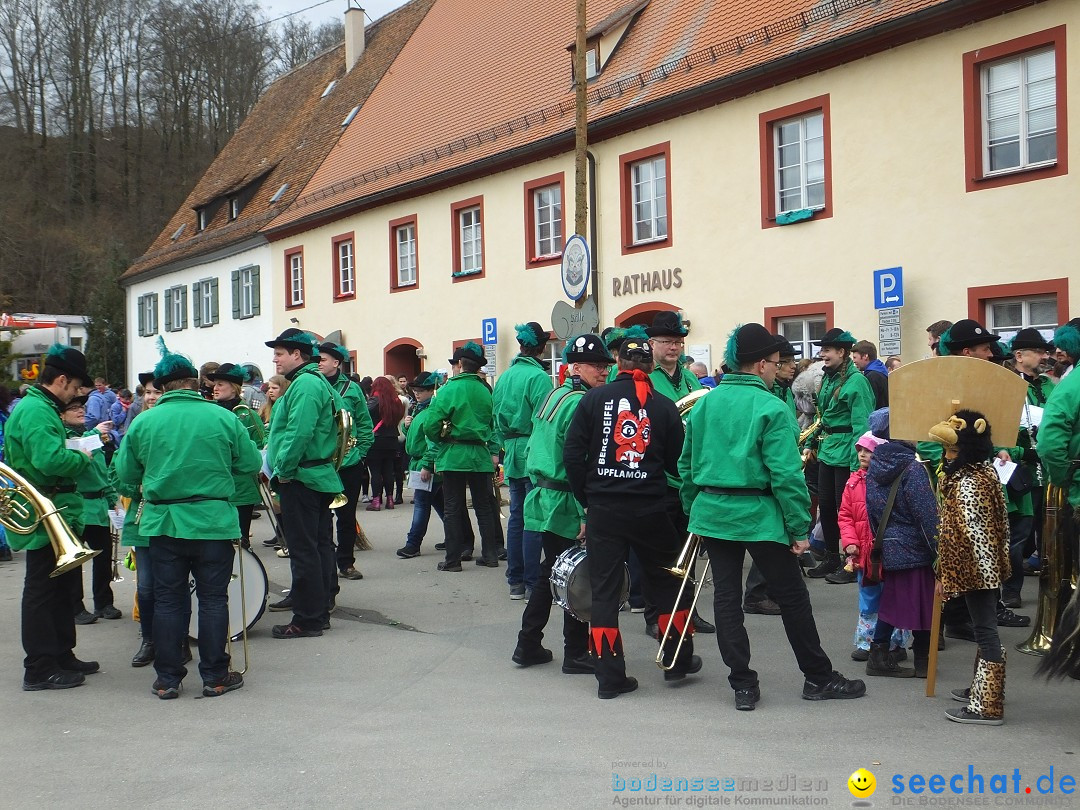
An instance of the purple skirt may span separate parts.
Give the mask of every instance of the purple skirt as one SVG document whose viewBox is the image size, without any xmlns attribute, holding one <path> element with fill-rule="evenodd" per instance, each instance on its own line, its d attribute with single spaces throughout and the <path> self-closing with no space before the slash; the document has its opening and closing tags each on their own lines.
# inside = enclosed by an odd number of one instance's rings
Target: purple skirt
<svg viewBox="0 0 1080 810">
<path fill-rule="evenodd" d="M 879 607 L 879 617 L 895 627 L 913 630 L 929 630 L 932 625 L 933 602 L 935 587 L 935 580 L 932 568 L 928 566 L 911 569 L 885 572 L 884 584 Z"/>
</svg>

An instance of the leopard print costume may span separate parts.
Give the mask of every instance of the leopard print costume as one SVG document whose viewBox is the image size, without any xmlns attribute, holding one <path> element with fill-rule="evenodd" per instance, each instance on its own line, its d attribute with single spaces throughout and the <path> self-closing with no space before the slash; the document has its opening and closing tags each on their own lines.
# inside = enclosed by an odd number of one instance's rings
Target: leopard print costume
<svg viewBox="0 0 1080 810">
<path fill-rule="evenodd" d="M 971 591 L 997 588 L 1010 576 L 1008 513 L 1000 482 L 990 461 L 967 465 L 945 475 L 940 488 L 942 503 L 939 539 L 939 575 L 945 595 L 949 598 Z"/>
</svg>

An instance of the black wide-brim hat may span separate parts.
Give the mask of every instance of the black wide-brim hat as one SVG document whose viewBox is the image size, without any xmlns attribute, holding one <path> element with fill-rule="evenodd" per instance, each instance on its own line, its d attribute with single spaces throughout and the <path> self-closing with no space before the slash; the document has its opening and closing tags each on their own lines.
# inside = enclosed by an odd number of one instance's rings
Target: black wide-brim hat
<svg viewBox="0 0 1080 810">
<path fill-rule="evenodd" d="M 216 371 L 205 374 L 207 380 L 212 381 L 222 380 L 240 385 L 243 385 L 246 378 L 246 372 L 244 368 L 236 364 L 230 363 L 224 363 L 218 367 Z"/>
<path fill-rule="evenodd" d="M 827 348 L 851 349 L 857 341 L 848 331 L 835 327 L 826 332 L 820 340 L 812 342 L 823 348 Z"/>
<path fill-rule="evenodd" d="M 784 336 L 777 334 L 773 335 L 780 343 L 779 353 L 781 357 L 795 358 L 800 354 L 791 343 Z"/>
<path fill-rule="evenodd" d="M 145 387 L 147 385 L 152 383 L 154 379 L 154 375 L 153 371 L 139 373 L 137 376 L 139 384 Z"/>
<path fill-rule="evenodd" d="M 550 337 L 549 333 L 538 322 L 532 321 L 516 327 L 518 343 L 524 346 L 541 346 L 547 343 Z M 530 340 L 530 336 L 535 339 Z"/>
<path fill-rule="evenodd" d="M 740 365 L 761 360 L 779 352 L 787 341 L 783 338 L 768 331 L 763 325 L 756 323 L 747 323 L 740 327 L 736 336 L 736 360 Z"/>
<path fill-rule="evenodd" d="M 645 330 L 649 337 L 686 337 L 688 333 L 678 312 L 672 311 L 660 311 L 655 316 L 652 325 Z"/>
<path fill-rule="evenodd" d="M 92 385 L 92 378 L 88 371 L 85 355 L 76 349 L 54 345 L 45 358 L 44 365 L 56 369 L 70 378 L 80 380 L 83 386 L 88 387 Z"/>
<path fill-rule="evenodd" d="M 89 395 L 80 395 L 72 397 L 63 407 L 64 411 L 76 406 L 85 407 L 89 397 Z"/>
<path fill-rule="evenodd" d="M 586 333 L 571 339 L 568 344 L 565 359 L 567 363 L 584 363 L 613 364 L 615 360 L 601 338 L 597 335 L 590 333 Z"/>
<path fill-rule="evenodd" d="M 1010 345 L 1011 350 L 1029 349 L 1048 352 L 1052 350 L 1052 346 L 1042 335 L 1038 330 L 1030 327 L 1020 330 L 1014 337 Z"/>
<path fill-rule="evenodd" d="M 271 348 L 282 347 L 289 351 L 298 350 L 316 355 L 319 353 L 319 344 L 316 338 L 308 332 L 295 328 L 287 328 L 274 340 L 268 341 L 264 344 Z"/>
<path fill-rule="evenodd" d="M 992 333 L 975 320 L 971 319 L 963 319 L 953 324 L 948 333 L 947 349 L 952 352 L 984 344 L 992 344 L 1000 339 L 999 335 Z"/>
<path fill-rule="evenodd" d="M 344 364 L 348 363 L 350 359 L 348 352 L 344 346 L 331 342 L 326 342 L 319 344 L 319 354 L 327 355 L 335 359 Z"/>
<path fill-rule="evenodd" d="M 416 390 L 433 390 L 438 387 L 439 379 L 439 375 L 433 372 L 420 372 L 412 381 L 408 383 L 407 387 Z"/>
</svg>

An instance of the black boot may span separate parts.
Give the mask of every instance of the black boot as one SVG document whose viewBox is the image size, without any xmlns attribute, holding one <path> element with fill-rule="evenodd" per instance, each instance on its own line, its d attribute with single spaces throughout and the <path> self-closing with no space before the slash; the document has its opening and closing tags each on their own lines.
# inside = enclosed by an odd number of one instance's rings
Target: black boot
<svg viewBox="0 0 1080 810">
<path fill-rule="evenodd" d="M 925 679 L 928 677 L 929 656 L 925 652 L 924 654 L 916 653 L 914 656 L 914 665 L 915 677 Z"/>
<path fill-rule="evenodd" d="M 835 552 L 829 552 L 821 562 L 815 567 L 806 572 L 808 577 L 813 578 L 823 578 L 841 569 L 841 558 L 839 554 Z"/>
<path fill-rule="evenodd" d="M 151 663 L 155 657 L 155 648 L 152 641 L 144 639 L 139 649 L 132 659 L 131 664 L 134 667 L 142 667 Z"/>
<path fill-rule="evenodd" d="M 866 666 L 866 675 L 871 676 L 879 676 L 903 678 L 914 677 L 915 673 L 913 669 L 902 668 L 889 653 L 889 645 L 887 641 L 883 643 L 872 643 L 870 647 L 869 656 Z"/>
</svg>

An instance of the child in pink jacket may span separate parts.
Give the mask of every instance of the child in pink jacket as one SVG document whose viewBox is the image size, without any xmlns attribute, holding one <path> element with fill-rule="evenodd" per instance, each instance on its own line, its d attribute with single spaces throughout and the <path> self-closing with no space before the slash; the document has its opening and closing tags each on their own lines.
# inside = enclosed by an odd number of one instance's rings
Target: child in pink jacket
<svg viewBox="0 0 1080 810">
<path fill-rule="evenodd" d="M 862 586 L 863 574 L 873 543 L 873 532 L 867 515 L 865 478 L 874 449 L 885 442 L 868 431 L 857 440 L 856 445 L 860 465 L 859 469 L 853 472 L 846 483 L 838 516 L 841 539 L 840 546 L 857 572 L 859 613 L 854 638 L 854 648 L 850 658 L 857 661 L 868 661 L 870 644 L 877 620 L 878 607 L 883 585 Z M 891 640 L 891 649 L 898 650 L 897 661 L 906 658 L 904 651 L 910 640 L 910 633 L 896 629 Z"/>
</svg>

